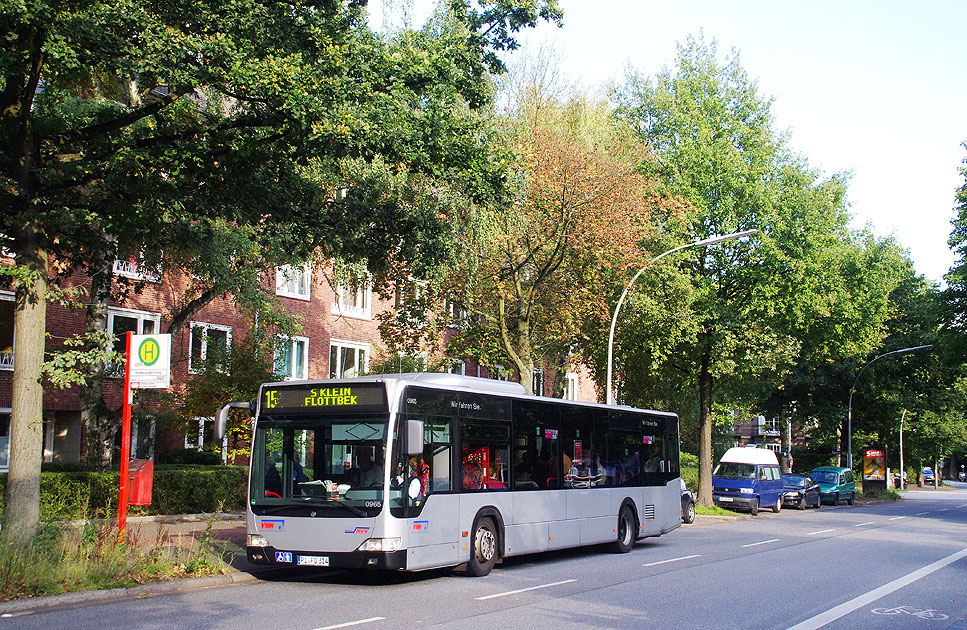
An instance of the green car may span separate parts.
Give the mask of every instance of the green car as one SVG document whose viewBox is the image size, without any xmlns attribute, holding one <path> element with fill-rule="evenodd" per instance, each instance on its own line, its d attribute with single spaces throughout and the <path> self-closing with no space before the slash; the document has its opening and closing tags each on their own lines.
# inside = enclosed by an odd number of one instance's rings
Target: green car
<svg viewBox="0 0 967 630">
<path fill-rule="evenodd" d="M 819 485 L 821 494 L 821 501 L 837 505 L 843 498 L 849 505 L 853 505 L 855 496 L 855 483 L 852 469 L 844 467 L 817 467 L 810 472 L 811 479 Z"/>
</svg>

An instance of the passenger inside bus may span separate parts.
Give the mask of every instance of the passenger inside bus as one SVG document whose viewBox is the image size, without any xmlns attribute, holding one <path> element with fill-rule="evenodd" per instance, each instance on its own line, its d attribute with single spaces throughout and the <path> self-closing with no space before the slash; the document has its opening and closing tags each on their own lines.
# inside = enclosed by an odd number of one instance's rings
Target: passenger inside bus
<svg viewBox="0 0 967 630">
<path fill-rule="evenodd" d="M 276 466 L 276 462 L 271 454 L 267 452 L 265 459 L 265 468 L 264 491 L 265 496 L 281 498 L 282 490 L 282 478 Z"/>
</svg>

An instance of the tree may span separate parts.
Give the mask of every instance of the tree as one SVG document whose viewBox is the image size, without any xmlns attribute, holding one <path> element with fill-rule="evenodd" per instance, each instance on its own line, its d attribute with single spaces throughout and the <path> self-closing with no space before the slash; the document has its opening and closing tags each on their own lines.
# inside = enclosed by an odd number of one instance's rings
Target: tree
<svg viewBox="0 0 967 630">
<path fill-rule="evenodd" d="M 499 204 L 481 208 L 466 228 L 459 261 L 446 281 L 447 291 L 467 309 L 467 323 L 450 344 L 455 353 L 472 353 L 490 365 L 514 366 L 527 393 L 533 393 L 533 371 L 544 366 L 563 374 L 573 353 L 580 355 L 577 346 L 583 321 L 590 313 L 606 309 L 601 289 L 604 276 L 614 269 L 625 269 L 639 261 L 638 244 L 649 228 L 651 207 L 656 204 L 647 181 L 636 172 L 643 157 L 639 144 L 614 125 L 606 104 L 575 96 L 563 104 L 552 103 L 514 119 L 508 137 L 515 157 L 509 168 L 512 196 Z"/>
<path fill-rule="evenodd" d="M 365 2 L 176 2 L 162 6 L 137 0 L 81 4 L 3 2 L 0 20 L 7 35 L 0 56 L 0 194 L 5 211 L 0 228 L 31 280 L 17 284 L 15 389 L 11 426 L 11 459 L 3 533 L 14 540 L 28 540 L 37 523 L 42 392 L 40 381 L 46 290 L 51 256 L 66 268 L 86 266 L 101 272 L 104 260 L 142 255 L 147 266 L 156 264 L 165 246 L 197 242 L 219 222 L 250 233 L 261 248 L 285 253 L 284 261 L 306 260 L 315 254 L 370 262 L 375 273 L 436 258 L 444 241 L 445 225 L 432 206 L 369 202 L 382 193 L 358 186 L 360 172 L 382 174 L 445 176 L 449 157 L 459 154 L 456 170 L 472 171 L 478 137 L 451 133 L 474 128 L 464 113 L 488 101 L 483 75 L 503 67 L 492 51 L 515 48 L 514 33 L 543 19 L 560 20 L 555 1 L 455 3 L 442 19 L 420 32 L 382 39 L 368 29 Z"/>
<path fill-rule="evenodd" d="M 781 374 L 802 350 L 801 329 L 819 327 L 833 305 L 840 267 L 848 262 L 834 262 L 847 235 L 843 185 L 839 178 L 824 180 L 786 149 L 783 137 L 774 130 L 770 101 L 759 96 L 756 84 L 748 78 L 735 51 L 719 66 L 715 43 L 689 37 L 679 48 L 674 70 L 665 68 L 650 80 L 634 74 L 617 96 L 620 113 L 635 124 L 655 155 L 653 174 L 668 194 L 681 197 L 694 206 L 678 243 L 755 228 L 754 247 L 738 240 L 699 250 L 686 250 L 676 259 L 682 271 L 657 273 L 653 282 L 669 284 L 665 292 L 680 296 L 674 319 L 663 319 L 671 344 L 652 341 L 648 356 L 629 355 L 621 369 L 630 376 L 627 365 L 641 365 L 661 374 L 670 391 L 697 390 L 700 437 L 700 505 L 710 505 L 714 395 L 727 395 L 732 405 L 754 400 L 755 385 L 766 375 Z M 641 309 L 642 321 L 630 328 L 640 333 L 649 325 L 652 306 Z M 638 302 L 631 302 L 628 321 L 633 322 Z"/>
</svg>

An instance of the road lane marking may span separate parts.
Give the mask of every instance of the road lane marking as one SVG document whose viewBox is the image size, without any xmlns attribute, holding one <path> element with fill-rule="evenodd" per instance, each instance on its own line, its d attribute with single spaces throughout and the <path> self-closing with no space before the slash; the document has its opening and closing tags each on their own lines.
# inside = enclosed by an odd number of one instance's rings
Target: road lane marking
<svg viewBox="0 0 967 630">
<path fill-rule="evenodd" d="M 957 506 L 956 507 L 958 508 L 967 507 L 967 503 Z"/>
<path fill-rule="evenodd" d="M 935 572 L 967 556 L 967 548 L 957 552 L 861 595 L 791 627 L 787 630 L 816 630 L 848 614 Z"/>
<path fill-rule="evenodd" d="M 781 539 L 769 539 L 771 540 L 767 540 L 749 544 L 744 545 L 740 546 L 744 548 L 765 544 L 766 544 L 779 541 Z"/>
<path fill-rule="evenodd" d="M 855 524 L 854 527 L 857 527 L 869 525 L 876 523 L 873 521 L 869 521 L 871 522 L 866 522 L 858 524 Z"/>
<path fill-rule="evenodd" d="M 895 516 L 897 517 L 892 517 L 887 520 L 891 520 L 890 521 L 906 518 L 906 516 Z"/>
<path fill-rule="evenodd" d="M 942 512 L 947 511 L 950 509 L 948 508 L 941 508 L 943 509 L 939 509 L 938 512 Z"/>
<path fill-rule="evenodd" d="M 333 630 L 360 625 L 377 621 L 385 620 L 385 617 L 375 617 L 371 618 L 327 626 L 315 629 L 316 630 Z"/>
<path fill-rule="evenodd" d="M 700 557 L 701 553 L 692 555 L 671 559 L 649 563 L 642 565 L 644 567 L 649 567 L 679 561 L 693 558 Z"/>
<path fill-rule="evenodd" d="M 814 531 L 816 532 L 812 532 L 805 534 L 808 536 L 816 535 L 831 532 L 836 530 L 834 529 L 823 529 L 825 530 Z"/>
<path fill-rule="evenodd" d="M 480 601 L 492 599 L 515 594 L 561 585 L 578 581 L 575 579 L 571 579 L 562 581 L 541 585 L 495 594 L 474 598 Z"/>
<path fill-rule="evenodd" d="M 918 516 L 927 514 L 930 512 L 923 512 L 915 514 L 915 516 Z"/>
</svg>

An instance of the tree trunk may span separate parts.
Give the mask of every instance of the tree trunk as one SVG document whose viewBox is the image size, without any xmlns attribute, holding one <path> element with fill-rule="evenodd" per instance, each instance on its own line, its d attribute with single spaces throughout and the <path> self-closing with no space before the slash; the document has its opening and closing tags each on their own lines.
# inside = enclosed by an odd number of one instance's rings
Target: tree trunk
<svg viewBox="0 0 967 630">
<path fill-rule="evenodd" d="M 700 370 L 698 378 L 700 410 L 699 409 L 700 427 L 699 480 L 699 489 L 696 504 L 700 506 L 709 507 L 713 506 L 712 493 L 712 460 L 713 456 L 712 441 L 712 426 L 711 407 L 713 378 L 709 370 L 710 358 L 707 350 L 702 354 Z"/>
<path fill-rule="evenodd" d="M 91 364 L 87 370 L 85 382 L 79 388 L 82 420 L 85 428 L 85 463 L 91 470 L 107 470 L 111 468 L 114 439 L 117 428 L 109 414 L 103 396 L 103 384 L 106 367 L 103 363 Z M 103 256 L 96 268 L 91 268 L 91 291 L 90 300 L 85 315 L 85 327 L 88 332 L 107 331 L 107 309 L 112 281 L 113 258 Z"/>
<path fill-rule="evenodd" d="M 22 546 L 32 540 L 39 522 L 40 473 L 43 456 L 43 389 L 41 369 L 44 357 L 46 322 L 46 296 L 48 265 L 47 252 L 43 245 L 43 235 L 38 225 L 28 225 L 24 231 L 23 246 L 18 248 L 17 263 L 28 268 L 32 275 L 28 281 L 16 287 L 17 305 L 14 316 L 15 338 L 12 409 L 11 417 L 9 470 L 5 489 L 2 533 L 5 539 Z"/>
</svg>

